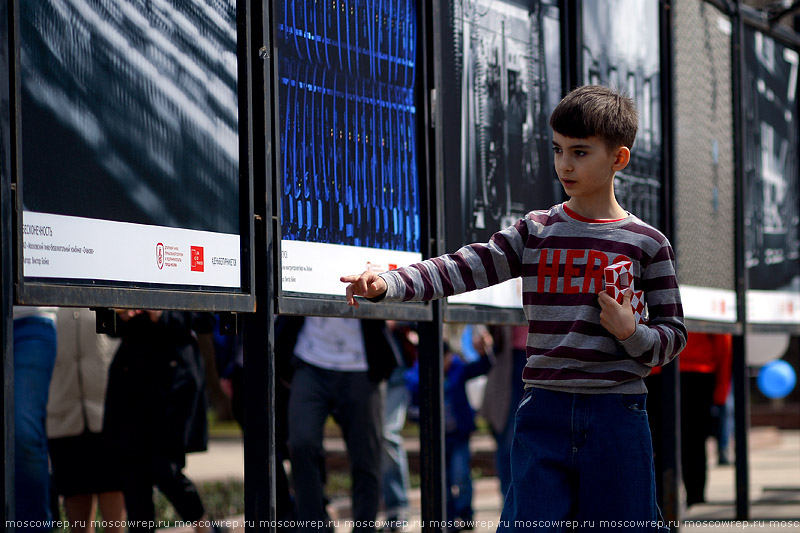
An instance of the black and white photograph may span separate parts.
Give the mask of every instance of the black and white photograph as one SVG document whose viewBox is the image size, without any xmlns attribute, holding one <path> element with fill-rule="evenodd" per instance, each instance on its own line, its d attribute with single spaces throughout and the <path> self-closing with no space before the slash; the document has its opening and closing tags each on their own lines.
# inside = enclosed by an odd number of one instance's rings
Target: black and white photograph
<svg viewBox="0 0 800 533">
<path fill-rule="evenodd" d="M 239 232 L 239 136 L 236 1 L 185 0 L 170 2 L 147 2 L 107 0 L 32 1 L 19 3 L 22 154 L 25 211 L 235 234 Z"/>
<path fill-rule="evenodd" d="M 745 144 L 746 228 L 746 260 L 749 288 L 756 290 L 789 289 L 800 292 L 800 198 L 798 194 L 798 149 L 798 119 L 797 96 L 798 52 L 756 30 L 748 28 L 745 33 L 745 88 L 747 101 L 755 103 L 745 116 L 746 140 Z"/>
<path fill-rule="evenodd" d="M 19 130 L 17 152 L 22 209 L 24 277 L 34 279 L 56 279 L 110 286 L 118 282 L 205 288 L 240 288 L 242 265 L 241 248 L 242 194 L 249 182 L 246 163 L 240 162 L 241 146 L 240 98 L 240 41 L 238 19 L 244 16 L 238 1 L 184 0 L 145 2 L 130 0 L 46 0 L 18 3 L 18 105 L 15 116 Z"/>
<path fill-rule="evenodd" d="M 584 84 L 599 84 L 622 90 L 635 101 L 639 115 L 639 128 L 628 167 L 616 175 L 615 193 L 621 206 L 657 228 L 661 225 L 662 169 L 661 80 L 659 22 L 659 0 L 582 0 L 582 80 Z"/>
<path fill-rule="evenodd" d="M 458 202 L 446 202 L 445 211 L 446 248 L 452 250 L 466 243 L 486 241 L 495 232 L 513 224 L 531 210 L 548 208 L 562 199 L 563 192 L 553 169 L 552 141 L 548 122 L 550 113 L 562 96 L 560 28 L 560 11 L 556 0 L 526 1 L 451 0 L 443 2 L 441 11 L 442 73 L 437 104 L 441 106 L 441 136 L 444 179 L 449 198 L 459 198 Z"/>
</svg>

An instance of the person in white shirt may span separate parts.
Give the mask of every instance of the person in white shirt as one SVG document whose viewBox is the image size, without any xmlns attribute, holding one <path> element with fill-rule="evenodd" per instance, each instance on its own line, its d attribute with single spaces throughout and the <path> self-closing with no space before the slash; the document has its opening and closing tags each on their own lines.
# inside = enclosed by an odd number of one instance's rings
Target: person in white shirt
<svg viewBox="0 0 800 533">
<path fill-rule="evenodd" d="M 390 375 L 400 356 L 382 321 L 309 317 L 304 319 L 280 317 L 289 324 L 276 325 L 276 351 L 279 357 L 291 356 L 294 368 L 288 407 L 289 432 L 288 438 L 297 513 L 304 521 L 323 521 L 329 532 L 333 530 L 325 505 L 323 478 L 323 429 L 328 416 L 332 415 L 341 428 L 351 464 L 353 521 L 357 524 L 353 531 L 373 532 L 379 504 L 382 439 L 382 401 L 379 383 Z M 318 532 L 316 527 L 308 530 Z"/>
</svg>

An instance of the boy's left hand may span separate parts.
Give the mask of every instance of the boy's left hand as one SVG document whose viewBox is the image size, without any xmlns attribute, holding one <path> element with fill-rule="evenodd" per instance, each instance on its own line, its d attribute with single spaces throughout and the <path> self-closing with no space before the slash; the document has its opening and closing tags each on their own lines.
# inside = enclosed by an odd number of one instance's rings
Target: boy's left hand
<svg viewBox="0 0 800 533">
<path fill-rule="evenodd" d="M 629 288 L 623 292 L 623 303 L 619 303 L 605 291 L 600 292 L 598 296 L 598 301 L 601 307 L 600 320 L 602 326 L 619 340 L 625 340 L 634 334 L 636 330 L 636 322 L 631 303 L 633 291 Z"/>
</svg>

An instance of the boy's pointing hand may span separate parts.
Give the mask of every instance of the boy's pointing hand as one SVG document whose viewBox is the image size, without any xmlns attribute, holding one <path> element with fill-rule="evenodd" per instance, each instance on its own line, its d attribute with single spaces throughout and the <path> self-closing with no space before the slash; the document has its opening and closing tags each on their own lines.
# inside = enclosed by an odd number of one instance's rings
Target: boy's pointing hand
<svg viewBox="0 0 800 533">
<path fill-rule="evenodd" d="M 619 303 L 605 291 L 599 292 L 598 299 L 601 309 L 600 317 L 601 325 L 619 340 L 625 340 L 634 334 L 636 330 L 636 321 L 631 304 L 633 291 L 629 288 L 623 292 L 623 303 Z"/>
<path fill-rule="evenodd" d="M 368 298 L 374 298 L 379 296 L 386 292 L 387 288 L 386 282 L 378 275 L 370 271 L 366 271 L 359 275 L 354 275 L 342 276 L 339 280 L 345 283 L 349 283 L 346 289 L 346 295 L 348 306 L 360 307 L 354 296 L 362 296 Z"/>
</svg>

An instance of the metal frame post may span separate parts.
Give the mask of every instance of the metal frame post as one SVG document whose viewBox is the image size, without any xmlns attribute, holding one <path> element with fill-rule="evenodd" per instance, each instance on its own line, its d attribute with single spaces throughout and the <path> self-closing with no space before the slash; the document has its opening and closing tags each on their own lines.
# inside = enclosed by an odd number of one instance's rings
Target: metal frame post
<svg viewBox="0 0 800 533">
<path fill-rule="evenodd" d="M 744 104 L 743 100 L 744 66 L 743 41 L 744 31 L 740 0 L 735 0 L 735 11 L 732 15 L 732 48 L 733 118 L 735 169 L 735 211 L 739 216 L 735 216 L 735 270 L 737 301 L 737 317 L 742 326 L 741 333 L 733 337 L 733 370 L 735 441 L 736 520 L 748 520 L 750 515 L 749 488 L 749 449 L 748 445 L 749 421 L 749 387 L 746 357 L 746 340 L 747 334 L 746 299 L 748 283 L 745 256 L 746 249 L 744 220 L 746 187 L 744 181 Z"/>
<path fill-rule="evenodd" d="M 444 302 L 434 300 L 431 304 L 431 322 L 419 322 L 420 448 L 421 502 L 422 531 L 426 533 L 447 531 L 443 526 L 446 519 L 445 474 L 443 336 Z M 423 253 L 435 256 L 445 252 L 441 248 L 444 241 L 442 214 L 441 208 L 445 199 L 442 176 L 442 161 L 436 161 L 436 151 L 433 118 L 437 112 L 432 90 L 436 85 L 434 63 L 431 59 L 429 46 L 435 46 L 433 22 L 440 19 L 433 12 L 442 9 L 441 2 L 426 2 L 417 0 L 419 22 L 417 63 L 422 76 L 422 120 L 418 121 L 418 139 L 425 139 L 424 173 L 420 166 L 420 175 L 425 177 L 428 194 L 421 206 L 421 213 L 424 224 L 421 237 Z"/>
<path fill-rule="evenodd" d="M 253 118 L 249 137 L 253 160 L 252 171 L 253 181 L 254 244 L 256 311 L 246 314 L 243 322 L 244 366 L 244 480 L 245 518 L 247 531 L 276 531 L 276 479 L 275 474 L 276 448 L 274 419 L 275 405 L 274 330 L 274 289 L 273 284 L 275 259 L 273 255 L 272 206 L 271 178 L 273 169 L 271 126 L 272 113 L 271 100 L 272 93 L 270 69 L 274 67 L 271 60 L 274 56 L 269 5 L 259 2 L 251 2 L 246 19 L 253 29 L 247 53 L 250 84 L 248 97 Z"/>
<path fill-rule="evenodd" d="M 3 395 L 3 427 L 2 450 L 4 458 L 2 468 L 3 475 L 2 494 L 3 505 L 0 517 L 4 526 L 8 520 L 15 520 L 15 496 L 14 491 L 15 459 L 14 436 L 13 305 L 14 301 L 13 286 L 14 271 L 12 218 L 14 202 L 11 181 L 11 112 L 12 108 L 11 93 L 14 60 L 9 31 L 13 20 L 12 3 L 4 0 L 0 4 L 0 63 L 5 63 L 5 67 L 0 72 L 0 121 L 2 128 L 0 135 L 0 153 L 3 157 L 0 161 L 0 254 L 0 273 L 1 281 L 0 294 L 2 310 L 2 344 L 3 356 L 2 373 Z M 14 527 L 4 529 L 12 532 Z"/>
<path fill-rule="evenodd" d="M 444 414 L 443 331 L 443 316 L 442 303 L 436 300 L 433 304 L 434 321 L 419 324 L 420 343 L 419 348 L 420 426 L 420 468 L 422 497 L 421 503 L 422 531 L 426 533 L 447 531 L 441 525 L 446 519 Z"/>
<path fill-rule="evenodd" d="M 662 509 L 664 519 L 673 523 L 671 527 L 673 531 L 678 531 L 681 512 L 680 498 L 681 468 L 680 377 L 678 362 L 674 362 L 662 369 L 662 394 L 661 401 L 662 441 L 655 444 L 662 459 Z M 673 79 L 673 21 L 671 0 L 661 0 L 659 22 L 660 27 L 661 101 L 661 114 L 663 138 L 661 219 L 663 223 L 663 231 L 670 239 L 674 239 L 674 230 L 675 224 L 673 203 L 675 183 L 672 159 L 675 144 L 672 115 L 675 109 Z"/>
</svg>

